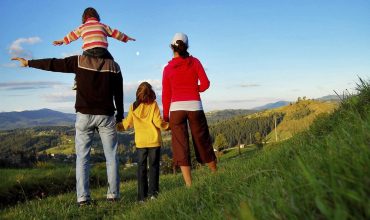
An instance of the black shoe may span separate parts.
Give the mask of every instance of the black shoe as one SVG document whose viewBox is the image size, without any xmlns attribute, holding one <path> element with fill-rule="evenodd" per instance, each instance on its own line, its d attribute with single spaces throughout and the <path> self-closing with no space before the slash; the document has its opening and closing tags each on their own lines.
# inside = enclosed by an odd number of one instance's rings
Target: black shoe
<svg viewBox="0 0 370 220">
<path fill-rule="evenodd" d="M 82 207 L 91 205 L 91 201 L 89 200 L 85 200 L 87 201 L 82 201 L 77 203 L 78 205 L 78 207 Z"/>
</svg>

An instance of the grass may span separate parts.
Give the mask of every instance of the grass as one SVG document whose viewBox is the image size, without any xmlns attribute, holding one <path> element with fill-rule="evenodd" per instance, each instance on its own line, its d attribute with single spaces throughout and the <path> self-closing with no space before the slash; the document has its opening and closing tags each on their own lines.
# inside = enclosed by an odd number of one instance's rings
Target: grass
<svg viewBox="0 0 370 220">
<path fill-rule="evenodd" d="M 93 219 L 339 219 L 370 219 L 370 187 L 370 174 L 369 170 L 370 158 L 370 86 L 366 83 L 361 83 L 359 95 L 345 101 L 333 114 L 319 117 L 311 126 L 309 130 L 305 131 L 284 142 L 270 144 L 262 150 L 245 149 L 240 156 L 236 151 L 226 153 L 219 164 L 219 172 L 211 175 L 205 166 L 194 172 L 194 185 L 190 188 L 185 188 L 180 174 L 161 176 L 160 182 L 161 192 L 158 199 L 140 204 L 136 202 L 136 181 L 121 184 L 122 198 L 120 202 L 111 204 L 104 201 L 105 187 L 92 190 L 93 198 L 97 200 L 94 205 L 78 209 L 75 204 L 75 193 L 69 193 L 38 200 L 34 200 L 4 209 L 0 212 L 0 219 L 61 219 L 70 218 Z"/>
<path fill-rule="evenodd" d="M 326 102 L 311 100 L 302 100 L 298 102 L 291 105 L 285 106 L 279 108 L 268 110 L 259 114 L 264 114 L 269 115 L 275 113 L 282 113 L 285 115 L 283 120 L 277 127 L 277 135 L 278 141 L 287 139 L 309 128 L 309 127 L 315 120 L 319 115 L 324 114 L 331 114 L 339 105 L 335 102 Z M 275 141 L 275 129 L 266 137 L 270 141 Z"/>
<path fill-rule="evenodd" d="M 68 135 L 64 135 L 61 137 L 61 141 L 59 145 L 58 146 L 47 149 L 46 152 L 48 154 L 64 154 L 68 155 L 73 154 L 75 153 L 75 149 L 74 144 L 75 146 L 74 139 L 73 137 L 66 136 Z"/>
<path fill-rule="evenodd" d="M 74 165 L 69 165 L 46 163 L 36 168 L 24 169 L 0 169 L 0 174 L 2 178 L 0 185 L 0 206 L 4 206 L 11 205 L 17 202 L 25 201 L 35 199 L 41 199 L 47 196 L 75 190 L 75 170 Z M 98 187 L 105 186 L 107 181 L 105 163 L 100 163 L 92 166 L 90 177 L 91 181 L 90 183 L 92 187 Z M 131 180 L 136 178 L 135 167 L 130 168 L 126 168 L 125 171 L 120 173 L 122 180 Z M 124 170 L 123 166 L 121 166 L 121 170 Z"/>
</svg>

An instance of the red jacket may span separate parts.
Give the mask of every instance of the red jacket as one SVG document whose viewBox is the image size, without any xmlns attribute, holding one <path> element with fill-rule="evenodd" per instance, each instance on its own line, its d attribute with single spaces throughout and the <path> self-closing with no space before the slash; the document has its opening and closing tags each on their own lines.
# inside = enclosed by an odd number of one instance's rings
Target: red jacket
<svg viewBox="0 0 370 220">
<path fill-rule="evenodd" d="M 202 92 L 208 89 L 210 85 L 210 83 L 202 65 L 198 59 L 191 56 L 187 58 L 177 57 L 172 59 L 164 69 L 163 73 L 162 86 L 162 96 L 163 112 L 164 120 L 167 121 L 169 120 L 169 115 L 170 103 L 178 101 L 201 101 L 199 92 Z"/>
</svg>

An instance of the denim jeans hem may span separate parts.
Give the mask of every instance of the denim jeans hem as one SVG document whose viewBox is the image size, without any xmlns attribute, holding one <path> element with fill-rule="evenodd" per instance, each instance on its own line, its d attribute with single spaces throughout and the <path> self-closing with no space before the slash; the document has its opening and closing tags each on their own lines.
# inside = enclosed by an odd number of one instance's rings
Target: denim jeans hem
<svg viewBox="0 0 370 220">
<path fill-rule="evenodd" d="M 107 199 L 116 199 L 120 198 L 120 196 L 116 194 L 107 194 Z"/>
<path fill-rule="evenodd" d="M 91 200 L 90 197 L 81 197 L 77 199 L 78 204 L 80 202 L 90 201 Z"/>
</svg>

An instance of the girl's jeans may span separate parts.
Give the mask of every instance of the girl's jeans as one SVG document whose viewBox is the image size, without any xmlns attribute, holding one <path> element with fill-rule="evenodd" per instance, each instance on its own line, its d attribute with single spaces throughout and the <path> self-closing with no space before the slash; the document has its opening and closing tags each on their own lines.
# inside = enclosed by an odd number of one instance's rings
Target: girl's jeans
<svg viewBox="0 0 370 220">
<path fill-rule="evenodd" d="M 138 171 L 137 175 L 138 179 L 138 193 L 137 197 L 138 201 L 143 201 L 148 197 L 157 196 L 159 192 L 159 179 L 160 157 L 160 147 L 149 147 L 147 148 L 137 148 L 136 151 L 138 154 Z M 149 168 L 149 183 L 148 180 L 148 166 Z"/>
</svg>

